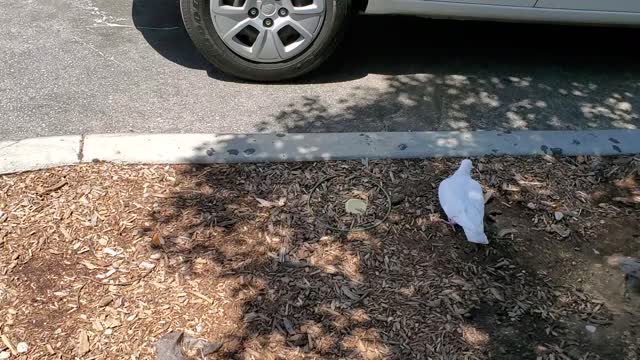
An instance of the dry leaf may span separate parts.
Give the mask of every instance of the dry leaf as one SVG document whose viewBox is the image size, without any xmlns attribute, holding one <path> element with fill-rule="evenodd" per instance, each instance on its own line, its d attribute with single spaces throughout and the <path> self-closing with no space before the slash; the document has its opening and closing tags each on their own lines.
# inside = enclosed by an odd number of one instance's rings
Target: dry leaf
<svg viewBox="0 0 640 360">
<path fill-rule="evenodd" d="M 153 234 L 151 241 L 151 246 L 155 248 L 159 248 L 163 246 L 164 244 L 164 240 L 160 234 L 161 233 L 157 232 Z"/>
</svg>

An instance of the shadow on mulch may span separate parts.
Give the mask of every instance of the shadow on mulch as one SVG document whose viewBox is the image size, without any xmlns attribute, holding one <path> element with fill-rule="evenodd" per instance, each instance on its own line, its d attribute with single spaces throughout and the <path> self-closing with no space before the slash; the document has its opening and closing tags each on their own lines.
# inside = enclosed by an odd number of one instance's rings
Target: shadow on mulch
<svg viewBox="0 0 640 360">
<path fill-rule="evenodd" d="M 618 287 L 623 285 L 619 272 L 602 266 L 604 256 L 623 251 L 625 255 L 640 257 L 638 208 L 593 204 L 576 198 L 625 175 L 637 176 L 638 162 L 632 159 L 603 163 L 591 174 L 595 161 L 580 165 L 567 158 L 554 165 L 535 158 L 517 160 L 504 158 L 482 162 L 482 184 L 496 191 L 487 209 L 492 245 L 480 248 L 465 242 L 463 236 L 438 223 L 437 184 L 457 166 L 455 161 L 358 162 L 251 165 L 222 165 L 186 168 L 179 180 L 180 191 L 162 200 L 150 214 L 153 224 L 146 229 L 164 253 L 173 272 L 184 281 L 197 281 L 202 295 L 226 291 L 225 299 L 201 310 L 221 313 L 218 322 L 207 324 L 206 334 L 225 343 L 218 358 L 405 358 L 468 358 L 523 359 L 547 358 L 622 359 L 625 355 L 625 341 L 637 334 L 638 312 L 626 304 Z M 368 177 L 380 183 L 397 199 L 388 221 L 371 231 L 356 233 L 333 233 L 317 221 L 306 206 L 310 190 L 320 179 L 331 175 Z M 559 169 L 589 174 L 553 183 Z M 564 225 L 571 233 L 563 239 L 552 225 Z M 552 208 L 564 212 L 566 219 L 554 222 Z M 598 326 L 595 335 L 585 331 L 586 324 Z M 619 290 L 606 292 L 601 282 Z M 508 186 L 517 179 L 518 190 Z M 608 189 L 619 195 L 620 190 L 613 186 Z"/>
</svg>

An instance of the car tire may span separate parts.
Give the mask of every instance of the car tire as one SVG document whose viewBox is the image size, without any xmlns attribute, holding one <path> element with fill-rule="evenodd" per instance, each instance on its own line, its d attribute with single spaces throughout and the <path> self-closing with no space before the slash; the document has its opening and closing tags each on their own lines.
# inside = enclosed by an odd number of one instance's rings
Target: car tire
<svg viewBox="0 0 640 360">
<path fill-rule="evenodd" d="M 302 52 L 291 58 L 275 62 L 267 62 L 253 61 L 237 54 L 223 41 L 214 24 L 210 7 L 212 1 L 223 1 L 221 0 L 180 0 L 182 15 L 185 27 L 196 47 L 206 59 L 223 72 L 242 79 L 264 82 L 270 82 L 287 80 L 299 77 L 317 68 L 333 54 L 343 39 L 344 35 L 352 14 L 352 0 L 324 0 L 324 17 L 316 36 Z"/>
</svg>

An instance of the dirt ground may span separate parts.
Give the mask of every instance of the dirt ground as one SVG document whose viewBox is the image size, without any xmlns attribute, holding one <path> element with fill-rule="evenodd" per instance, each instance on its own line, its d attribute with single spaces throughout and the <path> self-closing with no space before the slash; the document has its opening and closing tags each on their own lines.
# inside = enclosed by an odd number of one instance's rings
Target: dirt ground
<svg viewBox="0 0 640 360">
<path fill-rule="evenodd" d="M 18 345 L 28 352 L 12 355 L 10 359 L 156 359 L 154 344 L 164 334 L 179 330 L 222 346 L 206 359 L 618 359 L 640 359 L 640 296 L 609 259 L 616 254 L 640 258 L 640 158 L 519 158 L 500 157 L 475 159 L 474 177 L 481 182 L 487 194 L 486 226 L 491 245 L 477 246 L 466 242 L 462 232 L 443 223 L 437 199 L 437 184 L 455 170 L 459 160 L 381 161 L 199 166 L 129 166 L 99 164 L 12 175 L 0 177 L 0 351 L 11 353 Z M 371 202 L 371 211 L 365 216 L 353 216 L 341 210 L 351 197 Z M 370 228 L 363 231 L 339 232 L 329 227 Z"/>
</svg>

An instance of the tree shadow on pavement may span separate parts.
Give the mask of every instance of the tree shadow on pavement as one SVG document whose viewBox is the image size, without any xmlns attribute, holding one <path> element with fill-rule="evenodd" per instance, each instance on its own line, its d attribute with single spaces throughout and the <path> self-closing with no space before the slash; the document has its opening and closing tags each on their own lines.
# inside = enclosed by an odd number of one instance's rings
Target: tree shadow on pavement
<svg viewBox="0 0 640 360">
<path fill-rule="evenodd" d="M 516 24 L 442 21 L 389 17 L 361 17 L 344 53 L 339 57 L 344 60 L 338 73 L 360 73 L 370 81 L 352 83 L 337 102 L 328 102 L 319 96 L 302 96 L 258 126 L 257 131 L 309 132 L 463 130 L 570 130 L 610 128 L 635 129 L 640 128 L 640 72 L 636 64 L 640 59 L 628 45 L 638 34 L 638 29 L 619 29 Z M 513 40 L 504 40 L 503 32 L 510 32 Z M 387 29 L 401 29 L 392 33 Z"/>
<path fill-rule="evenodd" d="M 484 130 L 540 130 L 616 128 L 634 129 L 640 127 L 640 71 L 637 65 L 640 59 L 632 45 L 639 34 L 638 29 L 589 27 L 438 20 L 390 16 L 360 16 L 355 19 L 344 46 L 328 64 L 309 76 L 289 82 L 289 86 L 327 86 L 332 83 L 346 83 L 339 99 L 315 95 L 303 95 L 278 112 L 264 115 L 262 123 L 256 126 L 255 132 L 361 132 L 365 131 Z M 194 47 L 181 25 L 179 10 L 174 0 L 135 0 L 132 12 L 135 24 L 152 47 L 168 59 L 187 67 L 206 70 L 210 76 L 223 81 L 239 81 L 223 74 L 207 63 Z M 162 26 L 181 27 L 173 31 L 152 30 Z M 265 85 L 246 83 L 252 87 Z"/>
</svg>

